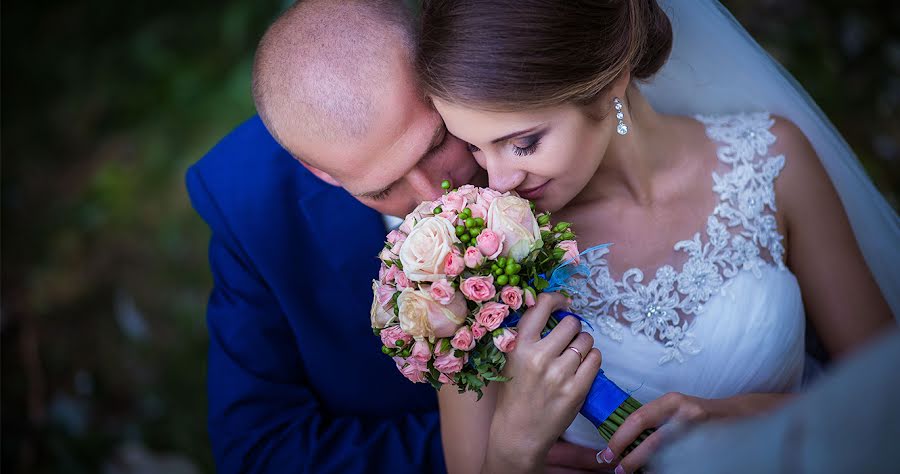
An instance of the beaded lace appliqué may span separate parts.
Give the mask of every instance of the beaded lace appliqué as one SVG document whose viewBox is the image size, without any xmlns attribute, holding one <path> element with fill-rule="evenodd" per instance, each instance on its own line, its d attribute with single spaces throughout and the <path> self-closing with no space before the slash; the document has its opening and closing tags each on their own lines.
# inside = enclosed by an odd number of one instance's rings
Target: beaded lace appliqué
<svg viewBox="0 0 900 474">
<path fill-rule="evenodd" d="M 725 116 L 697 116 L 698 120 L 705 124 L 707 137 L 721 144 L 717 151 L 718 160 L 731 166 L 725 174 L 712 173 L 713 189 L 719 196 L 718 203 L 707 221 L 705 243 L 698 231 L 691 240 L 679 241 L 673 248 L 678 252 L 686 252 L 688 257 L 679 273 L 670 264 L 660 267 L 651 281 L 644 283 L 644 272 L 635 268 L 625 271 L 619 281 L 612 279 L 605 256 L 610 250 L 603 249 L 584 256 L 591 270 L 591 276 L 580 283 L 582 287 L 572 306 L 592 318 L 598 331 L 616 341 L 622 341 L 626 323 L 634 335 L 641 333 L 662 345 L 661 365 L 673 360 L 683 362 L 686 355 L 696 355 L 702 348 L 691 332 L 693 321 L 685 320 L 684 315 L 699 315 L 710 298 L 721 291 L 724 285 L 741 271 L 752 271 L 759 279 L 761 266 L 772 265 L 784 270 L 782 236 L 776 231 L 774 182 L 784 165 L 784 155 L 768 156 L 767 149 L 777 140 L 769 129 L 775 123 L 766 112 Z M 760 252 L 764 248 L 770 259 L 764 259 Z"/>
</svg>

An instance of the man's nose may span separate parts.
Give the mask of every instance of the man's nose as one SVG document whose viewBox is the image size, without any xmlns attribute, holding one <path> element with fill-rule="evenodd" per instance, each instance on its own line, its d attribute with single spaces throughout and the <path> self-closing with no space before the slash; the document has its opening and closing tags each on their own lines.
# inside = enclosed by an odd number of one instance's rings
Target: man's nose
<svg viewBox="0 0 900 474">
<path fill-rule="evenodd" d="M 442 193 L 441 185 L 440 181 L 436 181 L 436 177 L 432 176 L 423 169 L 416 167 L 407 174 L 407 181 L 414 192 L 421 201 L 428 200 L 434 200 L 440 197 Z"/>
<path fill-rule="evenodd" d="M 487 158 L 486 161 L 490 188 L 494 189 L 500 192 L 506 192 L 514 189 L 525 180 L 526 172 L 507 166 L 502 163 L 502 159 L 492 158 Z"/>
</svg>

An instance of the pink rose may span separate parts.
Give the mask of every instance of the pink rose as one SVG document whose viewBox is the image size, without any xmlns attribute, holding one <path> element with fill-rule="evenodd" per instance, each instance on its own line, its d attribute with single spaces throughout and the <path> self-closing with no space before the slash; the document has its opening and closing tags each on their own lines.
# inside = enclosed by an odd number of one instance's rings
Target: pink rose
<svg viewBox="0 0 900 474">
<path fill-rule="evenodd" d="M 398 230 L 394 229 L 388 233 L 386 238 L 388 243 L 393 245 L 406 239 L 406 234 Z"/>
<path fill-rule="evenodd" d="M 441 197 L 442 208 L 445 210 L 451 210 L 456 212 L 460 212 L 467 206 L 467 200 L 465 196 L 458 192 L 449 192 Z"/>
<path fill-rule="evenodd" d="M 485 304 L 478 313 L 475 318 L 476 322 L 480 324 L 490 331 L 498 328 L 503 321 L 509 314 L 509 307 L 501 303 L 491 302 Z"/>
<path fill-rule="evenodd" d="M 479 340 L 486 334 L 487 330 L 482 326 L 481 325 L 476 323 L 477 324 L 473 324 L 471 328 L 473 336 L 476 341 Z"/>
<path fill-rule="evenodd" d="M 426 364 L 431 358 L 431 349 L 427 341 L 423 340 L 419 340 L 414 343 L 411 353 L 410 358 L 422 364 Z"/>
<path fill-rule="evenodd" d="M 563 262 L 567 262 L 571 260 L 576 265 L 580 263 L 580 258 L 578 249 L 576 241 L 572 240 L 566 240 L 558 243 L 556 247 L 562 249 L 566 252 L 563 257 Z"/>
<path fill-rule="evenodd" d="M 434 365 L 435 369 L 445 374 L 453 374 L 459 372 L 463 367 L 468 357 L 467 353 L 462 357 L 456 357 L 452 350 L 435 358 Z"/>
<path fill-rule="evenodd" d="M 523 300 L 523 292 L 520 288 L 512 286 L 504 286 L 500 293 L 500 299 L 512 309 L 517 311 L 522 306 Z"/>
<path fill-rule="evenodd" d="M 401 329 L 400 326 L 393 326 L 382 330 L 381 329 L 380 335 L 383 345 L 393 349 L 399 347 L 395 344 L 401 340 L 405 343 L 402 345 L 407 346 L 412 341 L 412 337 Z"/>
<path fill-rule="evenodd" d="M 399 371 L 408 379 L 414 383 L 422 383 L 426 381 L 425 376 L 428 367 L 424 367 L 410 359 L 406 359 L 399 357 L 392 357 Z"/>
<path fill-rule="evenodd" d="M 455 226 L 458 219 L 458 215 L 455 211 L 451 210 L 445 210 L 438 215 L 438 216 L 448 221 Z"/>
<path fill-rule="evenodd" d="M 370 321 L 372 327 L 380 329 L 385 327 L 393 320 L 395 316 L 393 311 L 380 302 L 378 292 L 380 283 L 373 280 L 373 302 L 370 311 Z"/>
<path fill-rule="evenodd" d="M 396 284 L 398 290 L 402 290 L 410 287 L 411 283 L 408 278 L 404 272 L 398 269 L 395 274 L 394 277 Z"/>
<path fill-rule="evenodd" d="M 476 200 L 479 194 L 479 188 L 475 187 L 476 186 L 469 184 L 461 186 L 457 189 L 456 193 L 466 198 L 469 203 L 471 203 Z"/>
<path fill-rule="evenodd" d="M 516 345 L 516 332 L 510 329 L 504 328 L 500 335 L 493 336 L 493 343 L 502 353 L 507 353 L 515 349 Z"/>
<path fill-rule="evenodd" d="M 485 206 L 485 208 L 489 208 L 494 199 L 499 197 L 508 196 L 510 193 L 503 193 L 489 188 L 485 188 L 480 191 L 476 202 Z"/>
<path fill-rule="evenodd" d="M 405 234 L 410 234 L 413 229 L 424 217 L 432 215 L 432 210 L 440 203 L 437 201 L 426 201 L 421 203 L 410 213 L 406 216 L 403 223 L 398 228 L 399 231 Z"/>
<path fill-rule="evenodd" d="M 458 276 L 462 272 L 465 267 L 465 263 L 462 256 L 457 248 L 453 247 L 451 251 L 447 255 L 445 261 L 445 266 L 444 271 L 448 276 L 453 277 Z"/>
<path fill-rule="evenodd" d="M 526 306 L 530 308 L 536 304 L 536 295 L 533 289 L 529 287 L 524 292 L 524 302 Z"/>
<path fill-rule="evenodd" d="M 492 299 L 496 294 L 493 275 L 486 276 L 478 276 L 465 279 L 460 286 L 461 292 L 470 300 L 476 302 L 482 302 Z"/>
<path fill-rule="evenodd" d="M 469 351 L 473 349 L 476 342 L 471 331 L 468 327 L 464 326 L 457 330 L 455 335 L 451 341 L 451 345 L 453 348 L 465 351 Z"/>
<path fill-rule="evenodd" d="M 446 374 L 441 373 L 438 378 L 438 381 L 441 383 L 448 384 L 452 384 L 453 382 L 450 378 L 445 375 Z"/>
<path fill-rule="evenodd" d="M 380 253 L 378 258 L 384 263 L 391 262 L 399 258 L 399 256 L 392 251 L 393 250 L 386 247 L 385 246 Z"/>
<path fill-rule="evenodd" d="M 450 304 L 455 295 L 456 291 L 447 280 L 439 280 L 431 285 L 429 289 L 429 293 L 432 298 L 433 299 L 444 305 Z"/>
<path fill-rule="evenodd" d="M 473 269 L 478 267 L 484 262 L 484 257 L 480 251 L 476 247 L 470 246 L 466 248 L 463 259 L 466 266 Z"/>
<path fill-rule="evenodd" d="M 474 204 L 470 204 L 469 207 L 473 218 L 479 218 L 486 219 L 487 215 L 488 207 L 483 203 L 476 203 Z"/>
<path fill-rule="evenodd" d="M 477 247 L 478 249 L 483 255 L 492 260 L 498 257 L 502 250 L 502 245 L 505 235 L 499 234 L 489 229 L 485 229 L 476 237 Z"/>
<path fill-rule="evenodd" d="M 381 284 L 378 282 L 374 282 L 374 288 L 376 297 L 380 305 L 381 305 L 387 309 L 391 307 L 390 305 L 393 295 L 397 290 L 393 286 L 389 285 Z"/>
<path fill-rule="evenodd" d="M 402 291 L 397 301 L 400 326 L 405 333 L 416 338 L 425 338 L 432 339 L 453 336 L 458 328 L 462 326 L 468 313 L 468 310 L 465 299 L 459 292 L 455 293 L 453 298 L 447 306 L 440 304 L 424 291 L 408 288 Z"/>
</svg>

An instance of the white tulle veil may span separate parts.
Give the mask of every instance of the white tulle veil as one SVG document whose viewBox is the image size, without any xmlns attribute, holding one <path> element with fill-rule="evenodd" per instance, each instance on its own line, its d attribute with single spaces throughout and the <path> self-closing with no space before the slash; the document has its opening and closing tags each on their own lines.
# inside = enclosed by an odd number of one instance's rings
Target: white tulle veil
<svg viewBox="0 0 900 474">
<path fill-rule="evenodd" d="M 669 61 L 650 82 L 639 86 L 653 106 L 660 112 L 685 115 L 765 110 L 785 117 L 797 124 L 811 142 L 838 192 L 866 260 L 895 316 L 900 318 L 900 218 L 874 186 L 859 163 L 853 151 L 807 93 L 786 70 L 766 53 L 720 3 L 714 0 L 658 0 L 670 18 L 674 33 L 674 45 Z"/>
</svg>

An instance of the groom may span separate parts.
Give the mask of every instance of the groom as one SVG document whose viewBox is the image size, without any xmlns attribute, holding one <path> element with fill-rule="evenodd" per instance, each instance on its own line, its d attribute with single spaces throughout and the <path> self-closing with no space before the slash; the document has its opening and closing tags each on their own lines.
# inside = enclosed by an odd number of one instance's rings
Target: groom
<svg viewBox="0 0 900 474">
<path fill-rule="evenodd" d="M 401 2 L 310 0 L 292 5 L 271 27 L 258 46 L 253 75 L 253 95 L 259 113 L 228 135 L 187 173 L 187 185 L 194 207 L 212 229 L 209 256 L 214 282 L 207 315 L 210 338 L 208 370 L 209 430 L 218 472 L 443 472 L 444 467 L 434 390 L 429 386 L 405 381 L 389 358 L 380 354 L 380 342 L 369 329 L 372 279 L 377 277 L 378 260 L 386 230 L 382 214 L 403 216 L 422 200 L 437 198 L 443 178 L 462 183 L 483 181 L 482 173 L 462 142 L 447 133 L 440 118 L 418 89 L 411 61 L 415 37 L 410 19 Z M 598 467 L 592 450 L 558 442 L 548 459 L 548 472 L 580 472 Z"/>
</svg>

